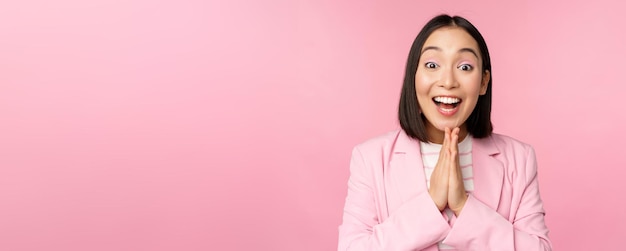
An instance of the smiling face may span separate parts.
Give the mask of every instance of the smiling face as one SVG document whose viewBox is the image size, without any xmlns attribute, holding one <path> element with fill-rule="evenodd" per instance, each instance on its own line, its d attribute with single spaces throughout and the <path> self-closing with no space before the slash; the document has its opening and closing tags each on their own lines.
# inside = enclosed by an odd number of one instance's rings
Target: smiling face
<svg viewBox="0 0 626 251">
<path fill-rule="evenodd" d="M 460 141 L 468 134 L 465 122 L 471 114 L 475 107 L 479 96 L 486 93 L 490 75 L 489 71 L 483 71 L 481 56 L 477 43 L 466 31 L 458 27 L 444 27 L 436 30 L 430 35 L 423 45 L 415 77 L 415 84 L 417 99 L 421 111 L 426 120 L 426 130 L 431 141 L 435 143 L 443 142 L 443 132 L 446 127 L 452 128 L 460 127 Z"/>
</svg>

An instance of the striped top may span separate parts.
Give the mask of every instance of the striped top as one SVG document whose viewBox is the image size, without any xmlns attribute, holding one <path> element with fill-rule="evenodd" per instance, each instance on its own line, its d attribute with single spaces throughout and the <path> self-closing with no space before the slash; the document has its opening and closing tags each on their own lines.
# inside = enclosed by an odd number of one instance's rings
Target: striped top
<svg viewBox="0 0 626 251">
<path fill-rule="evenodd" d="M 459 156 L 459 161 L 463 178 L 465 190 L 470 194 L 474 189 L 474 184 L 472 168 L 472 137 L 469 135 L 458 144 Z M 430 187 L 430 178 L 437 163 L 442 146 L 441 144 L 437 144 L 420 142 L 420 146 L 427 186 Z M 451 226 L 455 223 L 456 217 L 450 209 L 446 207 L 442 214 Z M 438 245 L 439 250 L 455 250 L 454 247 L 439 242 Z"/>
</svg>

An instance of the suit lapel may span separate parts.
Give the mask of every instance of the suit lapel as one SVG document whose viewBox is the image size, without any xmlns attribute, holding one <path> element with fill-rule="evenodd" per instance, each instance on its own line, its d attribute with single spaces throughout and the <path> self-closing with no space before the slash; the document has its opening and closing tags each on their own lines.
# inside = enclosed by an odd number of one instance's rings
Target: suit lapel
<svg viewBox="0 0 626 251">
<path fill-rule="evenodd" d="M 474 187 L 473 196 L 495 210 L 497 210 L 499 205 L 504 176 L 504 168 L 502 163 L 494 157 L 501 153 L 500 152 L 495 143 L 492 137 L 489 137 L 480 139 L 474 138 L 472 142 L 472 164 L 474 180 Z"/>
<path fill-rule="evenodd" d="M 395 193 L 400 195 L 399 201 L 390 198 L 395 206 L 399 206 L 414 197 L 424 192 L 427 192 L 426 180 L 423 167 L 423 163 L 419 146 L 419 141 L 413 139 L 406 135 L 404 131 L 401 130 L 396 140 L 394 148 L 392 152 L 392 158 L 390 164 L 390 168 L 387 169 L 388 172 L 386 176 L 390 179 L 388 184 L 393 184 Z M 389 205 L 393 207 L 394 205 Z"/>
</svg>

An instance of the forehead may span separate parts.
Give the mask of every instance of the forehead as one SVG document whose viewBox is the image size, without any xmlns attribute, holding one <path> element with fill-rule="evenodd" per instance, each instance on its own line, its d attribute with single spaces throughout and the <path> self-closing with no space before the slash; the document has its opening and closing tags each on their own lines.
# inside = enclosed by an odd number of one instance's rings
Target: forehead
<svg viewBox="0 0 626 251">
<path fill-rule="evenodd" d="M 468 32 L 461 28 L 452 26 L 453 27 L 443 27 L 436 30 L 428 37 L 424 44 L 422 48 L 422 53 L 425 48 L 432 47 L 436 47 L 441 49 L 441 51 L 457 52 L 461 49 L 466 48 L 472 49 L 478 53 L 480 53 L 477 42 Z"/>
</svg>

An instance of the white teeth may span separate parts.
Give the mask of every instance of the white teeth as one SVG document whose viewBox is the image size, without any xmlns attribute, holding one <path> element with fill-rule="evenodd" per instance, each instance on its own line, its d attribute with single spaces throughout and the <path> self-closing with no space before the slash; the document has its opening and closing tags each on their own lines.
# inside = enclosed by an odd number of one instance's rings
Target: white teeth
<svg viewBox="0 0 626 251">
<path fill-rule="evenodd" d="M 460 100 L 459 98 L 445 97 L 436 97 L 433 99 L 437 102 L 447 104 L 454 104 L 460 102 Z"/>
</svg>

